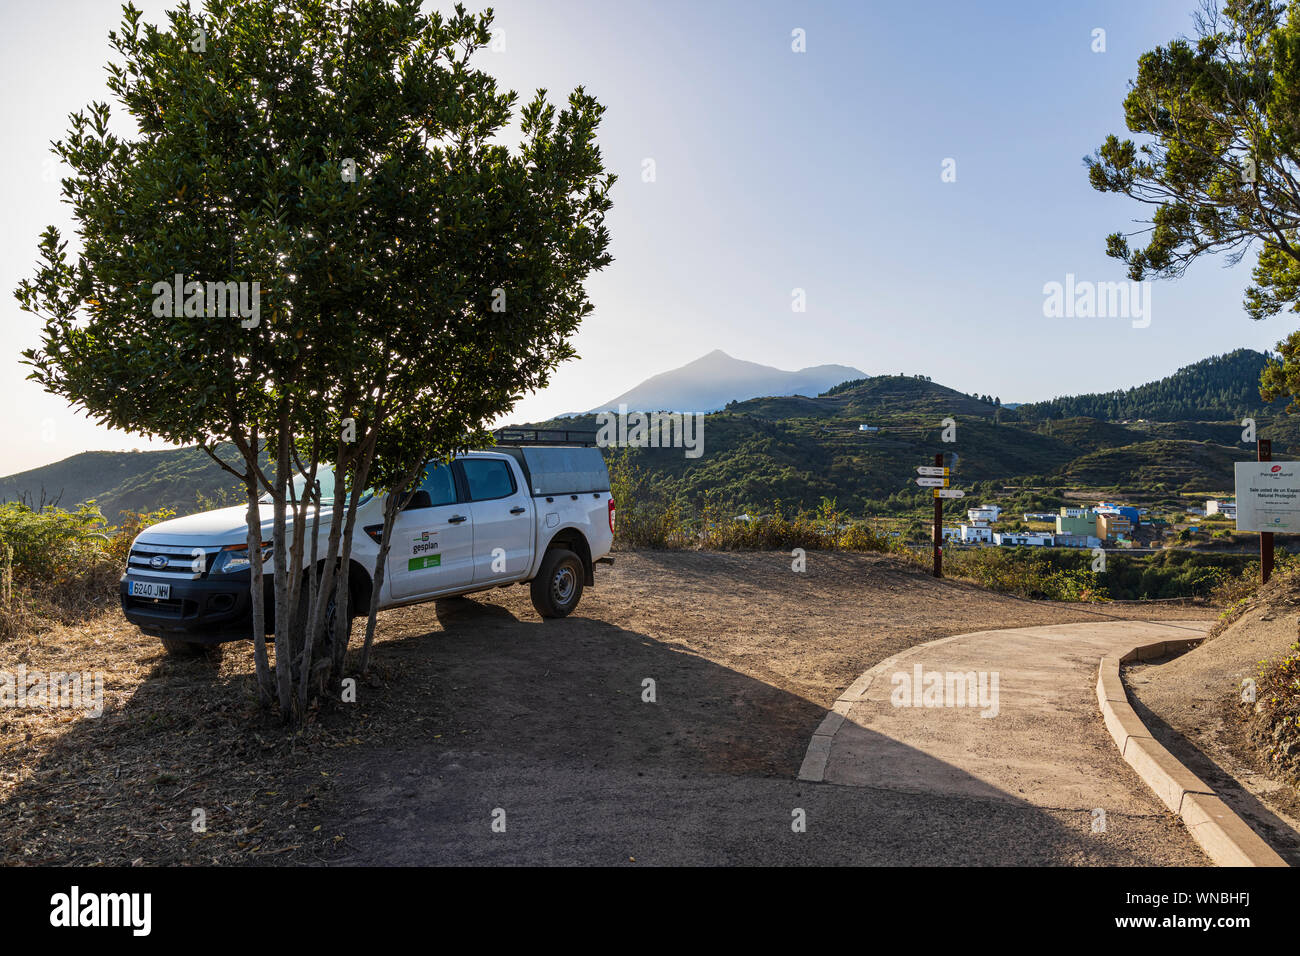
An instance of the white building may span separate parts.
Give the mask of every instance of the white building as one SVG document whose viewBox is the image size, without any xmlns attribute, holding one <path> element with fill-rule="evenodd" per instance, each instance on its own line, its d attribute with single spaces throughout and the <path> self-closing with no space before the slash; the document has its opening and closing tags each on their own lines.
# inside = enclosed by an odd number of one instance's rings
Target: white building
<svg viewBox="0 0 1300 956">
<path fill-rule="evenodd" d="M 1205 512 L 1206 516 L 1218 514 L 1221 514 L 1231 518 L 1236 518 L 1236 504 L 1235 500 L 1210 499 L 1206 501 Z"/>
<path fill-rule="evenodd" d="M 1054 535 L 1050 533 L 1038 532 L 1000 532 L 993 535 L 994 542 L 1000 546 L 1035 546 L 1050 547 L 1054 546 Z"/>
<path fill-rule="evenodd" d="M 1060 515 L 1069 518 L 1086 518 L 1094 514 L 1093 510 L 1089 508 L 1076 508 L 1062 507 L 1060 510 Z"/>
<path fill-rule="evenodd" d="M 992 530 L 988 526 L 963 524 L 961 527 L 961 538 L 962 542 L 967 544 L 986 543 L 991 543 L 993 534 Z"/>
<path fill-rule="evenodd" d="M 1097 536 L 1063 533 L 1057 533 L 1055 537 L 1055 547 L 1084 548 L 1095 548 L 1101 546 L 1101 541 Z"/>
<path fill-rule="evenodd" d="M 977 524 L 998 521 L 1000 516 L 1001 510 L 999 506 L 993 505 L 986 505 L 968 509 L 967 513 L 968 519 L 972 522 Z"/>
</svg>

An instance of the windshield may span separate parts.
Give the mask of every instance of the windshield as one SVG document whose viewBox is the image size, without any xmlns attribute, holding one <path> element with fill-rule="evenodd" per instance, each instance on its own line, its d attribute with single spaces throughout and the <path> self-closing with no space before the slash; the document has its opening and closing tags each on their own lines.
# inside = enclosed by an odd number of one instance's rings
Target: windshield
<svg viewBox="0 0 1300 956">
<path fill-rule="evenodd" d="M 331 466 L 318 466 L 316 480 L 320 485 L 321 504 L 322 508 L 331 508 L 336 490 L 335 485 L 335 476 Z M 300 474 L 295 476 L 292 482 L 293 491 L 290 501 L 296 500 L 301 501 L 307 482 L 307 476 Z M 365 489 L 358 504 L 364 503 L 372 497 L 374 493 L 373 489 Z M 262 496 L 259 502 L 267 504 L 271 503 L 271 497 L 269 493 Z"/>
</svg>

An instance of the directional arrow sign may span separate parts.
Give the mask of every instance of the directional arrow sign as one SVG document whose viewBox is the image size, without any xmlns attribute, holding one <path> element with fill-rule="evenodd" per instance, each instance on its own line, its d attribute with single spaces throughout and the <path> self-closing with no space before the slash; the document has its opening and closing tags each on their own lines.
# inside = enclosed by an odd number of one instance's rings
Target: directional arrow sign
<svg viewBox="0 0 1300 956">
<path fill-rule="evenodd" d="M 918 466 L 916 470 L 919 475 L 926 476 L 945 476 L 949 475 L 949 469 L 945 467 L 929 466 Z"/>
<path fill-rule="evenodd" d="M 931 477 L 919 477 L 914 480 L 920 487 L 942 488 L 946 488 L 950 482 L 947 478 Z"/>
<path fill-rule="evenodd" d="M 935 498 L 962 498 L 965 494 L 964 490 L 956 489 L 940 489 L 936 488 L 933 492 Z"/>
</svg>

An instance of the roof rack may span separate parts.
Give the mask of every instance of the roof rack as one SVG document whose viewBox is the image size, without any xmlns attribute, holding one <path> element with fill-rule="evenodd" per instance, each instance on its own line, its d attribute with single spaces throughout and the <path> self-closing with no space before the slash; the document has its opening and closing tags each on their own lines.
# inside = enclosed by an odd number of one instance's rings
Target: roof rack
<svg viewBox="0 0 1300 956">
<path fill-rule="evenodd" d="M 493 432 L 497 445 L 504 446 L 547 445 L 560 446 L 593 447 L 597 445 L 597 432 L 559 429 L 511 428 L 501 428 Z"/>
</svg>

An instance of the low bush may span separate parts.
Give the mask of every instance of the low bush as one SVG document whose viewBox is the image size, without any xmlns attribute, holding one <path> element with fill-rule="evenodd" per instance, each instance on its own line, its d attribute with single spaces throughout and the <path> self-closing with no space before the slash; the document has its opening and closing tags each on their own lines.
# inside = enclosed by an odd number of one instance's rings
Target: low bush
<svg viewBox="0 0 1300 956">
<path fill-rule="evenodd" d="M 1262 665 L 1256 679 L 1255 701 L 1243 701 L 1250 736 L 1261 757 L 1273 772 L 1290 783 L 1300 784 L 1300 643 L 1291 645 L 1289 656 Z"/>
<path fill-rule="evenodd" d="M 1029 598 L 1068 601 L 1102 601 L 1110 599 L 1101 575 L 1089 568 L 1061 567 L 1053 555 L 1026 548 L 1005 549 L 989 547 L 946 552 L 944 566 L 946 576 L 966 579 L 995 591 L 1010 593 Z"/>
<path fill-rule="evenodd" d="M 0 503 L 0 640 L 9 639 L 24 630 L 41 627 L 51 622 L 67 623 L 114 600 L 113 590 L 126 564 L 130 544 L 142 528 L 172 516 L 170 510 L 124 514 L 122 525 L 111 527 L 92 501 L 70 511 L 56 507 L 32 508 L 19 502 Z"/>
</svg>

